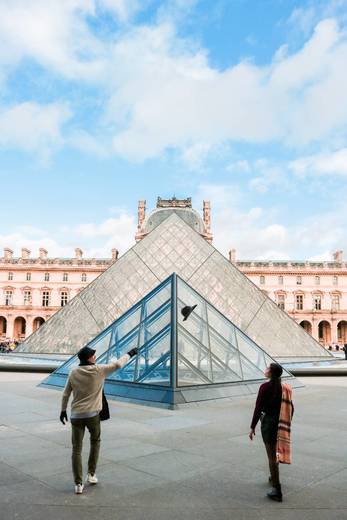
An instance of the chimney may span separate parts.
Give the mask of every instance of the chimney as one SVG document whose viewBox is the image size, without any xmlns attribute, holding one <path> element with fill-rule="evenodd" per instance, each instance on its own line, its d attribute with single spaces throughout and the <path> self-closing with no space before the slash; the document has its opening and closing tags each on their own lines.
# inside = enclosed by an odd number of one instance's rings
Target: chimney
<svg viewBox="0 0 347 520">
<path fill-rule="evenodd" d="M 206 239 L 209 243 L 212 243 L 211 224 L 211 212 L 210 201 L 203 201 L 203 219 L 205 227 L 205 231 Z"/>
<path fill-rule="evenodd" d="M 229 252 L 229 262 L 233 264 L 237 263 L 236 262 L 236 251 L 235 249 L 231 249 Z"/>
<path fill-rule="evenodd" d="M 118 259 L 119 253 L 119 251 L 115 248 L 114 248 L 111 250 L 112 254 L 112 261 L 114 262 Z"/>
<path fill-rule="evenodd" d="M 82 259 L 83 251 L 79 248 L 75 248 L 75 257 L 77 260 L 81 260 Z"/>
<path fill-rule="evenodd" d="M 47 258 L 48 252 L 47 250 L 43 248 L 39 248 L 39 256 L 40 260 L 46 260 Z"/>
<path fill-rule="evenodd" d="M 13 255 L 13 250 L 12 250 L 9 248 L 5 247 L 4 250 L 4 260 L 7 261 L 12 259 Z"/>
<path fill-rule="evenodd" d="M 21 251 L 21 258 L 24 259 L 28 259 L 30 256 L 31 251 L 30 250 L 26 248 L 22 248 Z"/>
<path fill-rule="evenodd" d="M 334 261 L 338 263 L 342 263 L 343 259 L 343 251 L 341 250 L 339 250 L 333 253 L 333 257 Z"/>
</svg>

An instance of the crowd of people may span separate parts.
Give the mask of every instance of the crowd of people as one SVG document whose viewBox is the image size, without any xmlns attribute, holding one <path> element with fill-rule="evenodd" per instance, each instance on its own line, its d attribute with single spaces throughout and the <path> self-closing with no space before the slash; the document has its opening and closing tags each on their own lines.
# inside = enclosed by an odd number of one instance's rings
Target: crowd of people
<svg viewBox="0 0 347 520">
<path fill-rule="evenodd" d="M 9 353 L 15 350 L 19 343 L 17 340 L 13 340 L 7 339 L 9 340 L 4 340 L 0 342 L 0 353 Z"/>
</svg>

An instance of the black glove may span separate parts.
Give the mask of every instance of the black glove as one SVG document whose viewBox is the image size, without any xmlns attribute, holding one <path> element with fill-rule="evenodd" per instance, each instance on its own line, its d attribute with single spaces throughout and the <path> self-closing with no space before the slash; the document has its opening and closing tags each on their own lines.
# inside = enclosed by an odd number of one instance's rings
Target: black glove
<svg viewBox="0 0 347 520">
<path fill-rule="evenodd" d="M 131 349 L 128 353 L 128 354 L 131 358 L 136 355 L 137 355 L 139 349 L 138 348 L 135 348 Z"/>
<path fill-rule="evenodd" d="M 62 411 L 60 415 L 60 421 L 63 422 L 61 423 L 65 425 L 65 420 L 67 423 L 68 419 L 66 411 Z"/>
</svg>

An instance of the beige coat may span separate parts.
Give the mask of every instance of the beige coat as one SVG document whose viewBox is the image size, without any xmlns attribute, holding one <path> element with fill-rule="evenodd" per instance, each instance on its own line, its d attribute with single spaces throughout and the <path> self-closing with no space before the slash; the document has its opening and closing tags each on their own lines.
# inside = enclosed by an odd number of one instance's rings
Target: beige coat
<svg viewBox="0 0 347 520">
<path fill-rule="evenodd" d="M 66 411 L 71 391 L 73 394 L 73 398 L 71 406 L 71 410 L 72 414 L 81 414 L 101 411 L 102 407 L 102 391 L 105 379 L 109 374 L 118 369 L 123 367 L 130 358 L 128 354 L 125 355 L 109 364 L 99 364 L 79 366 L 72 370 L 65 386 L 62 398 L 61 410 Z"/>
</svg>

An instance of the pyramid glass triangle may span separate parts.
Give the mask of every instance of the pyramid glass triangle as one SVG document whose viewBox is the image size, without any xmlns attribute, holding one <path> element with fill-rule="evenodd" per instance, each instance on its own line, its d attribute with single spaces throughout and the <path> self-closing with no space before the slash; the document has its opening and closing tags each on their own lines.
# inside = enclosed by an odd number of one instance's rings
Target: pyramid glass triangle
<svg viewBox="0 0 347 520">
<path fill-rule="evenodd" d="M 129 360 L 123 368 L 111 374 L 104 383 L 107 395 L 138 401 L 145 401 L 173 407 L 187 402 L 213 399 L 251 393 L 256 390 L 250 383 L 265 380 L 264 369 L 273 359 L 177 275 L 173 274 L 131 308 L 91 341 L 87 345 L 96 350 L 97 363 L 108 363 L 114 358 L 119 358 L 133 348 L 138 347 L 138 354 Z M 79 362 L 76 354 L 44 380 L 43 386 L 64 386 L 69 373 Z M 187 318 L 183 309 L 188 306 L 194 308 Z M 282 377 L 295 379 L 285 369 Z"/>
</svg>

